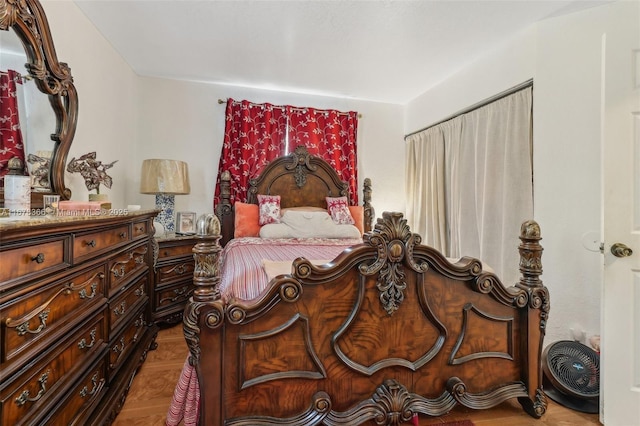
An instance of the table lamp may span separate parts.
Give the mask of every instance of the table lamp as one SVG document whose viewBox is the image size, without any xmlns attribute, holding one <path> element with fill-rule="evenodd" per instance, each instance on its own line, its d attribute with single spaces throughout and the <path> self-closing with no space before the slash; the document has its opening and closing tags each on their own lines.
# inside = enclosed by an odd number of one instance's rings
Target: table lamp
<svg viewBox="0 0 640 426">
<path fill-rule="evenodd" d="M 175 199 L 174 195 L 185 194 L 189 194 L 190 188 L 188 173 L 188 164 L 182 161 L 163 159 L 147 159 L 142 162 L 141 174 L 140 193 L 147 194 L 156 194 L 156 208 L 160 210 L 157 220 L 164 228 L 166 232 L 175 232 L 175 227 L 174 211 L 175 205 Z"/>
</svg>

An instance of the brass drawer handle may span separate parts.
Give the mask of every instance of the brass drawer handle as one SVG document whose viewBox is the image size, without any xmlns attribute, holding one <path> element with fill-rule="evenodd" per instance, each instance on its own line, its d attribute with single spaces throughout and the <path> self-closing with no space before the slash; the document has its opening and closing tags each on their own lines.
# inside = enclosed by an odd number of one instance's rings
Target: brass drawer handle
<svg viewBox="0 0 640 426">
<path fill-rule="evenodd" d="M 38 380 L 40 385 L 40 389 L 38 393 L 34 398 L 29 398 L 30 394 L 29 390 L 25 390 L 15 399 L 15 403 L 19 406 L 22 406 L 28 402 L 33 402 L 37 401 L 42 398 L 42 397 L 46 391 L 46 384 L 50 371 L 46 371 Z"/>
<path fill-rule="evenodd" d="M 144 286 L 145 285 L 141 285 L 138 289 L 136 289 L 134 293 L 136 295 L 134 296 L 140 297 L 145 295 Z"/>
<path fill-rule="evenodd" d="M 120 341 L 120 345 L 116 344 L 112 346 L 111 351 L 116 355 L 116 359 L 112 364 L 110 361 L 110 368 L 114 369 L 118 361 L 124 352 L 126 348 L 126 343 L 125 345 L 124 337 L 121 337 Z"/>
<path fill-rule="evenodd" d="M 30 325 L 28 320 L 16 326 L 15 325 L 15 330 L 19 337 L 27 334 L 38 334 L 47 327 L 46 323 L 51 309 L 45 309 L 38 314 L 38 318 L 40 319 L 40 323 L 38 327 L 33 330 L 29 328 Z M 6 324 L 9 327 L 14 327 L 12 319 L 7 317 Z"/>
<path fill-rule="evenodd" d="M 126 238 L 127 234 L 126 232 L 121 232 L 119 235 L 119 237 L 123 239 Z"/>
<path fill-rule="evenodd" d="M 141 227 L 135 227 L 135 231 L 138 232 L 144 232 L 144 227 L 140 226 Z"/>
<path fill-rule="evenodd" d="M 34 261 L 39 264 L 43 263 L 45 261 L 45 257 L 44 253 L 38 253 L 37 255 L 31 258 L 31 261 Z"/>
<path fill-rule="evenodd" d="M 92 247 L 92 248 L 96 246 L 96 241 L 92 239 L 92 240 L 89 241 L 85 243 L 87 246 Z"/>
<path fill-rule="evenodd" d="M 93 347 L 95 343 L 96 339 L 96 334 L 97 330 L 95 328 L 90 332 L 91 342 L 87 343 L 85 338 L 82 338 L 80 342 L 78 342 L 78 346 L 80 349 L 84 349 Z"/>
<path fill-rule="evenodd" d="M 113 312 L 116 317 L 122 315 L 126 313 L 126 303 L 123 301 L 120 305 L 120 307 L 113 310 Z"/>
<path fill-rule="evenodd" d="M 161 306 L 167 303 L 172 303 L 179 300 L 184 300 L 189 296 L 190 290 L 190 286 L 184 286 L 178 289 L 173 290 L 174 297 L 166 297 L 159 300 L 158 305 Z"/>
<path fill-rule="evenodd" d="M 90 392 L 87 386 L 84 386 L 81 390 L 79 394 L 82 398 L 93 395 L 99 393 L 102 388 L 104 387 L 105 383 L 105 379 L 103 378 L 98 381 L 98 373 L 96 373 L 92 376 L 91 380 L 93 388 Z"/>
</svg>

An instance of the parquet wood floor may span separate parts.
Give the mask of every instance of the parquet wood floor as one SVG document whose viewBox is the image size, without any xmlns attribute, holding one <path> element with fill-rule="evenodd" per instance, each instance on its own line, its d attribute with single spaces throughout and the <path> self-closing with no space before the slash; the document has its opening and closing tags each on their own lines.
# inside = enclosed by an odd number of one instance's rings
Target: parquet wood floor
<svg viewBox="0 0 640 426">
<path fill-rule="evenodd" d="M 157 340 L 158 349 L 149 352 L 147 359 L 134 379 L 127 399 L 113 426 L 163 426 L 173 393 L 188 352 L 180 324 L 170 328 L 160 329 Z M 478 411 L 457 407 L 445 416 L 431 419 L 421 418 L 421 426 L 435 425 L 458 420 L 470 419 L 476 426 L 575 426 L 600 425 L 597 414 L 586 414 L 568 409 L 548 399 L 548 410 L 541 419 L 534 419 L 524 412 L 517 401 L 509 401 L 488 410 Z"/>
</svg>

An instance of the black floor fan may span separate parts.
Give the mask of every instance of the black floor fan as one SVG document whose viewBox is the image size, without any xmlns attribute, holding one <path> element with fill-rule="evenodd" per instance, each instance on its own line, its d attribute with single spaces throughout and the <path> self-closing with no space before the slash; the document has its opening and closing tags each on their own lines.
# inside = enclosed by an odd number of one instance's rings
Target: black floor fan
<svg viewBox="0 0 640 426">
<path fill-rule="evenodd" d="M 566 407 L 585 413 L 599 413 L 600 368 L 599 359 L 599 354 L 592 349 L 577 341 L 558 341 L 546 347 L 542 355 L 543 383 L 543 389 L 546 395 L 554 401 Z"/>
</svg>

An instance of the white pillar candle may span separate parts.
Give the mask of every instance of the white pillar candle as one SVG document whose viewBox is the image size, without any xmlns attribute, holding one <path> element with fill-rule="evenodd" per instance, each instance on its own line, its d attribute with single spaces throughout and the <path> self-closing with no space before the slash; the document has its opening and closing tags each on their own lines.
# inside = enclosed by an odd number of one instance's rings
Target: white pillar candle
<svg viewBox="0 0 640 426">
<path fill-rule="evenodd" d="M 6 174 L 4 179 L 5 185 L 5 208 L 9 209 L 9 213 L 11 217 L 23 216 L 29 216 L 31 197 L 31 192 L 30 177 L 28 176 Z"/>
</svg>

